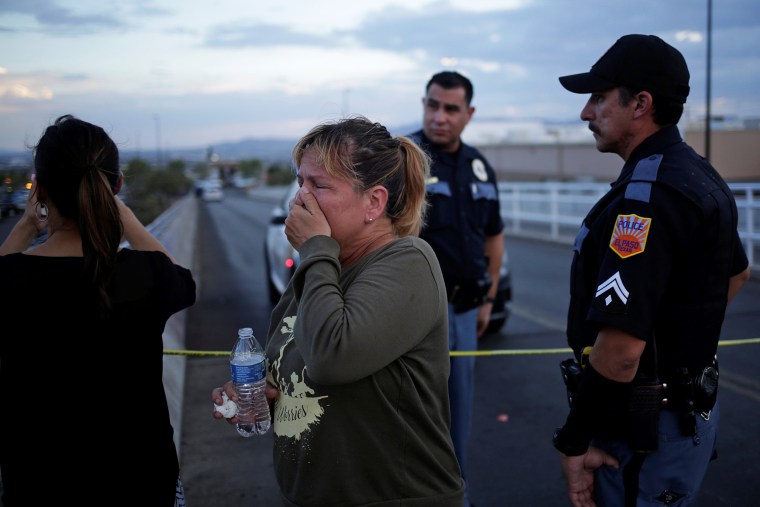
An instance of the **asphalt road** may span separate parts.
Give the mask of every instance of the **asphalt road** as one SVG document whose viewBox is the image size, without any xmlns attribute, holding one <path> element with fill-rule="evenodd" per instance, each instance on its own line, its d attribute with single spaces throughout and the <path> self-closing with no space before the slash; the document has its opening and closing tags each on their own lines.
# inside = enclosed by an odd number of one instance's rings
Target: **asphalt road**
<svg viewBox="0 0 760 507">
<path fill-rule="evenodd" d="M 514 283 L 513 312 L 501 333 L 482 338 L 479 349 L 496 352 L 477 359 L 473 436 L 470 449 L 472 501 L 479 507 L 568 505 L 557 453 L 550 444 L 553 429 L 562 423 L 566 414 L 566 399 L 557 364 L 568 355 L 552 350 L 565 348 L 564 329 L 568 297 L 569 246 L 514 238 L 507 238 Z M 225 351 L 232 346 L 238 327 L 249 326 L 263 340 L 269 316 L 263 258 L 263 235 L 272 203 L 229 193 L 222 203 L 200 203 L 195 273 L 200 282 L 200 298 L 188 315 L 187 346 L 191 350 Z M 226 357 L 188 357 L 182 435 L 181 462 L 189 507 L 278 505 L 276 482 L 271 467 L 272 434 L 247 440 L 238 436 L 233 427 L 211 417 L 210 391 L 230 377 Z M 760 357 L 760 344 L 721 348 L 721 362 L 723 413 L 720 458 L 712 465 L 697 507 L 759 505 L 760 488 L 756 479 L 760 446 L 756 434 L 760 417 L 760 375 L 755 365 Z M 730 307 L 724 330 L 723 339 L 760 337 L 760 284 L 755 277 Z"/>
</svg>

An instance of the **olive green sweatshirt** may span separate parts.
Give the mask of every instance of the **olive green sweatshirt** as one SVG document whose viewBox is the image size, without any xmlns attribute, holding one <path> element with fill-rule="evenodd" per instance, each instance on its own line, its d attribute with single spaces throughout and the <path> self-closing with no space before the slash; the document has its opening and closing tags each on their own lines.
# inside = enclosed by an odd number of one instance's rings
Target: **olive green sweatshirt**
<svg viewBox="0 0 760 507">
<path fill-rule="evenodd" d="M 345 270 L 340 266 L 338 242 L 324 235 L 306 241 L 300 251 L 301 262 L 271 317 L 267 344 L 268 380 L 280 389 L 273 413 L 275 471 L 285 506 L 462 506 L 464 485 L 449 433 L 450 416 L 447 381 L 449 370 L 447 299 L 440 267 L 431 246 L 417 237 L 403 237 L 371 253 Z"/>
</svg>

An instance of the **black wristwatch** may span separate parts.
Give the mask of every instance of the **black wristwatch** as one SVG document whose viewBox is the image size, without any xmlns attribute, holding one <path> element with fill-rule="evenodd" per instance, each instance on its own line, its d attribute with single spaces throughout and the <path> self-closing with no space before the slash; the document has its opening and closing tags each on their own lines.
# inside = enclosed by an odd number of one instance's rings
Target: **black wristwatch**
<svg viewBox="0 0 760 507">
<path fill-rule="evenodd" d="M 496 300 L 495 298 L 486 296 L 483 300 L 483 304 L 495 304 Z"/>
</svg>

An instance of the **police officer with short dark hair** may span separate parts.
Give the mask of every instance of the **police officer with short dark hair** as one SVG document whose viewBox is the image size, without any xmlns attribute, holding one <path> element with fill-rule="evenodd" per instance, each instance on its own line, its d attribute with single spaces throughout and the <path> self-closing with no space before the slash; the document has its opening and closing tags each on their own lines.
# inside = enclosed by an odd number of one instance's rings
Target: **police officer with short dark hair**
<svg viewBox="0 0 760 507">
<path fill-rule="evenodd" d="M 726 307 L 749 277 L 748 261 L 737 232 L 737 211 L 733 195 L 717 171 L 682 140 L 677 128 L 689 90 L 689 70 L 680 52 L 656 36 L 635 34 L 622 37 L 587 72 L 558 78 L 570 92 L 592 94 L 580 114 L 593 133 L 598 151 L 616 153 L 626 161 L 617 180 L 587 215 L 575 240 L 567 334 L 576 358 L 574 364 L 563 363 L 568 388 L 578 382 L 571 395 L 571 409 L 564 426 L 555 432 L 554 445 L 562 454 L 562 464 L 572 505 L 633 506 L 637 505 L 690 504 L 697 495 L 710 460 L 714 457 L 718 418 L 717 389 L 718 381 L 717 346 Z"/>
<path fill-rule="evenodd" d="M 425 224 L 420 236 L 432 246 L 440 263 L 448 294 L 449 350 L 472 351 L 477 349 L 477 339 L 487 328 L 498 287 L 499 274 L 504 251 L 504 237 L 495 172 L 482 154 L 475 148 L 462 142 L 460 135 L 476 110 L 471 104 L 474 87 L 469 79 L 456 71 L 442 71 L 432 76 L 426 86 L 426 94 L 423 98 L 423 129 L 409 136 L 431 155 L 431 176 L 426 186 L 429 205 Z M 474 392 L 474 356 L 452 357 L 449 381 L 449 394 L 451 410 L 451 434 L 463 477 L 467 483 L 467 449 L 471 426 L 472 401 Z M 469 505 L 469 496 L 465 497 L 465 506 Z"/>
</svg>

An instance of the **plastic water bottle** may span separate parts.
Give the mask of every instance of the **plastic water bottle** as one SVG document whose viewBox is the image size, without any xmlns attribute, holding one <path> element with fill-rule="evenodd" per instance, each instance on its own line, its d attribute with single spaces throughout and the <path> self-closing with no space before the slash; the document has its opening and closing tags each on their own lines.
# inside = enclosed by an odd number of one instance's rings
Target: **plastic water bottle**
<svg viewBox="0 0 760 507">
<path fill-rule="evenodd" d="M 238 433 L 244 437 L 266 434 L 271 424 L 270 409 L 265 395 L 266 377 L 265 356 L 262 348 L 253 335 L 253 328 L 241 328 L 238 332 L 238 338 L 232 350 L 230 357 L 231 377 L 238 396 L 237 407 L 237 429 Z"/>
</svg>

